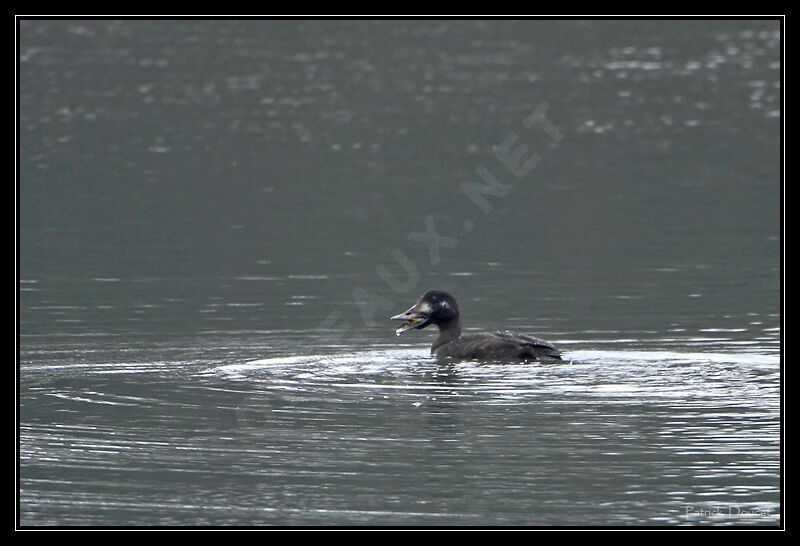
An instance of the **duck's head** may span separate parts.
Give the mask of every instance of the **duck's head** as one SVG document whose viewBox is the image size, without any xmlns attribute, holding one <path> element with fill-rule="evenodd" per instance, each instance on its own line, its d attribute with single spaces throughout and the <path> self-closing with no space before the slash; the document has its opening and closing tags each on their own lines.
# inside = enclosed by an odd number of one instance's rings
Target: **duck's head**
<svg viewBox="0 0 800 546">
<path fill-rule="evenodd" d="M 421 329 L 431 324 L 439 325 L 448 323 L 458 318 L 459 310 L 455 299 L 448 293 L 436 290 L 429 290 L 419 299 L 416 304 L 403 313 L 391 317 L 391 320 L 399 320 L 405 322 L 395 330 L 398 336 L 411 329 Z"/>
</svg>

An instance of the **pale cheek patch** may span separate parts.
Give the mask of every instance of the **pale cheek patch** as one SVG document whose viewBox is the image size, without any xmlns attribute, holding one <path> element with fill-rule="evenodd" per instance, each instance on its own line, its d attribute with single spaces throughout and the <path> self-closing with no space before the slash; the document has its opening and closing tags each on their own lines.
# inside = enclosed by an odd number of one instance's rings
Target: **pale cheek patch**
<svg viewBox="0 0 800 546">
<path fill-rule="evenodd" d="M 433 310 L 430 304 L 426 302 L 420 307 L 419 311 L 422 313 L 429 313 Z"/>
</svg>

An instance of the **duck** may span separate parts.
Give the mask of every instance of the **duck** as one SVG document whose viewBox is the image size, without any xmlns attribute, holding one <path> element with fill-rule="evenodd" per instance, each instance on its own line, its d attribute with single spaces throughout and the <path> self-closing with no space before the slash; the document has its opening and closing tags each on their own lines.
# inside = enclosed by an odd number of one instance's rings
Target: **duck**
<svg viewBox="0 0 800 546">
<path fill-rule="evenodd" d="M 415 304 L 403 313 L 390 317 L 390 319 L 404 322 L 395 331 L 397 336 L 414 329 L 423 329 L 430 325 L 437 325 L 439 333 L 431 348 L 431 354 L 441 359 L 511 361 L 561 361 L 561 352 L 551 343 L 532 336 L 506 331 L 499 331 L 466 335 L 462 335 L 458 303 L 453 296 L 441 290 L 427 290 Z"/>
</svg>

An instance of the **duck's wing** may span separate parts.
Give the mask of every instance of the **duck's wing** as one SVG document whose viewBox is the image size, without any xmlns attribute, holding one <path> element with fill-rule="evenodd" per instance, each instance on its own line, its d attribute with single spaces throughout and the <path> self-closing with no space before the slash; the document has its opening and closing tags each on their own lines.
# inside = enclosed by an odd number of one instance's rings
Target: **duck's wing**
<svg viewBox="0 0 800 546">
<path fill-rule="evenodd" d="M 460 359 L 495 360 L 560 360 L 560 352 L 549 342 L 533 337 L 504 331 L 466 335 L 432 350 L 438 357 L 448 357 Z"/>
<path fill-rule="evenodd" d="M 524 334 L 520 334 L 508 331 L 496 331 L 492 335 L 504 341 L 514 343 L 520 345 L 522 353 L 524 357 L 539 359 L 543 357 L 553 359 L 561 359 L 561 353 L 553 344 L 542 339 Z"/>
<path fill-rule="evenodd" d="M 520 353 L 520 346 L 517 342 L 500 338 L 491 333 L 468 334 L 438 348 L 434 352 L 440 357 L 449 357 L 461 359 L 492 360 L 499 360 L 524 358 Z"/>
</svg>

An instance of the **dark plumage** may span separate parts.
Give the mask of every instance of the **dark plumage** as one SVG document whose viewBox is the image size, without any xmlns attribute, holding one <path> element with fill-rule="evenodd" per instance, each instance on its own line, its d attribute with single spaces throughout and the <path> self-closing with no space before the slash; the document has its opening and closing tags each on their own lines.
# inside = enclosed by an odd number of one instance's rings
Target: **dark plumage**
<svg viewBox="0 0 800 546">
<path fill-rule="evenodd" d="M 411 329 L 422 329 L 433 323 L 439 328 L 439 335 L 431 347 L 431 353 L 439 357 L 449 357 L 457 359 L 486 360 L 560 360 L 560 352 L 549 342 L 530 336 L 504 331 L 466 335 L 462 336 L 458 306 L 454 298 L 448 293 L 436 290 L 430 290 L 421 297 L 418 302 L 404 313 L 391 317 L 391 320 L 400 320 L 405 322 L 396 330 L 397 336 Z"/>
</svg>

